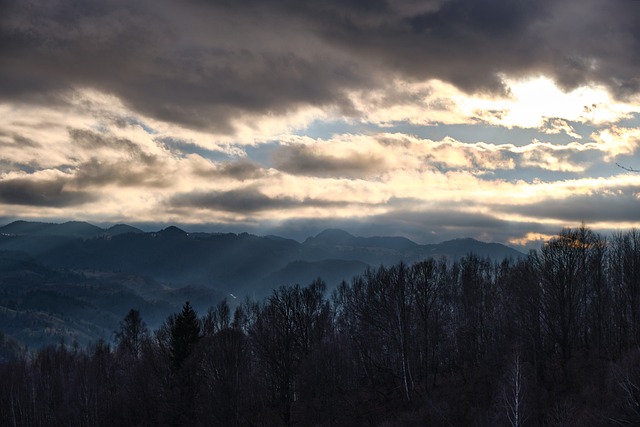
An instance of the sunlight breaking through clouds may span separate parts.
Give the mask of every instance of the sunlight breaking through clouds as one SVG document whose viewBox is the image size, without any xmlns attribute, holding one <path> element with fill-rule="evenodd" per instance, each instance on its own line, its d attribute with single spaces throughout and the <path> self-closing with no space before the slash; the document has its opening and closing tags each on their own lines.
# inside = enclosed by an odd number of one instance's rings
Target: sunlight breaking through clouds
<svg viewBox="0 0 640 427">
<path fill-rule="evenodd" d="M 638 177 L 618 169 L 611 178 L 562 177 L 561 173 L 584 174 L 595 164 L 610 163 L 622 155 L 632 155 L 637 152 L 640 128 L 608 126 L 578 139 L 582 142 L 554 143 L 534 139 L 517 143 L 465 142 L 449 137 L 439 140 L 431 140 L 400 132 L 337 133 L 326 139 L 283 133 L 277 135 L 263 134 L 264 126 L 255 126 L 251 137 L 245 134 L 232 144 L 225 135 L 218 144 L 215 135 L 193 132 L 175 125 L 138 115 L 113 97 L 92 91 L 74 93 L 62 108 L 3 106 L 2 160 L 8 165 L 2 175 L 3 217 L 39 216 L 38 212 L 61 216 L 66 205 L 76 210 L 81 205 L 84 216 L 102 220 L 118 220 L 195 222 L 199 216 L 224 223 L 233 223 L 234 217 L 241 221 L 287 220 L 310 218 L 366 218 L 389 214 L 399 209 L 418 210 L 429 216 L 430 210 L 452 203 L 451 209 L 469 213 L 474 212 L 507 221 L 559 224 L 552 217 L 496 210 L 496 205 L 515 206 L 521 203 L 551 203 L 580 194 L 592 194 L 595 188 L 620 185 L 638 185 Z M 561 132 L 569 135 L 576 132 L 563 118 L 546 122 L 539 136 Z M 558 172 L 558 178 L 550 180 L 518 178 L 518 169 Z M 247 139 L 254 146 L 268 146 L 262 159 L 252 159 L 245 149 Z M 491 176 L 498 171 L 513 173 L 512 178 Z M 191 152 L 189 147 L 202 147 L 206 152 Z M 513 244 L 524 241 L 519 237 L 511 240 Z M 406 200 L 395 207 L 391 201 Z M 164 215 L 163 206 L 172 206 Z"/>
<path fill-rule="evenodd" d="M 589 17 L 590 29 L 572 21 L 576 31 L 593 31 L 614 22 L 621 32 L 610 33 L 605 51 L 594 38 L 569 38 L 560 18 L 579 6 L 543 2 L 557 14 L 542 13 L 537 4 L 517 4 L 504 10 L 515 17 L 512 25 L 488 26 L 481 15 L 459 15 L 461 2 L 385 3 L 384 12 L 363 4 L 356 10 L 335 3 L 292 10 L 275 1 L 251 6 L 167 2 L 131 4 L 109 0 L 98 9 L 83 1 L 72 7 L 56 1 L 36 10 L 24 2 L 9 1 L 0 22 L 0 36 L 5 43 L 0 65 L 0 214 L 4 218 L 60 218 L 96 221 L 237 225 L 259 233 L 303 221 L 322 227 L 334 218 L 379 235 L 386 227 L 424 241 L 464 233 L 516 244 L 531 242 L 590 216 L 590 224 L 609 230 L 640 225 L 637 217 L 640 174 L 627 172 L 615 163 L 639 169 L 640 103 L 636 64 L 625 55 L 640 45 L 629 29 L 637 27 L 628 3 L 610 6 L 611 17 Z M 441 27 L 442 12 L 459 25 Z"/>
</svg>

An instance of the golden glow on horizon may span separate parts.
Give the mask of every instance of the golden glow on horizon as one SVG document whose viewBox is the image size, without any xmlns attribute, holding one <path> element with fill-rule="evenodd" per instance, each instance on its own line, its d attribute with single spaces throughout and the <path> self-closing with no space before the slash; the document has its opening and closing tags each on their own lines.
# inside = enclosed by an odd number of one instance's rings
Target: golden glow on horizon
<svg viewBox="0 0 640 427">
<path fill-rule="evenodd" d="M 555 235 L 546 234 L 534 232 L 527 232 L 524 236 L 517 238 L 513 238 L 507 241 L 510 244 L 520 246 L 526 246 L 533 242 L 540 242 L 547 241 L 555 237 Z"/>
</svg>

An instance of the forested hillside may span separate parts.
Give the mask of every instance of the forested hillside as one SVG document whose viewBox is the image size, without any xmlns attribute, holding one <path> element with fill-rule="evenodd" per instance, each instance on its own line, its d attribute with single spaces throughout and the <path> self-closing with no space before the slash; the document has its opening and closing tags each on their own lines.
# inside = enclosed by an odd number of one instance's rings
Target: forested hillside
<svg viewBox="0 0 640 427">
<path fill-rule="evenodd" d="M 322 277 L 332 288 L 340 282 L 362 272 L 364 266 L 391 265 L 401 261 L 410 263 L 430 257 L 445 256 L 450 259 L 458 259 L 471 252 L 496 259 L 524 256 L 520 252 L 501 244 L 480 242 L 472 239 L 459 239 L 437 244 L 421 245 L 401 237 L 357 237 L 340 230 L 325 230 L 301 243 L 296 241 L 275 236 L 258 236 L 245 233 L 188 233 L 172 225 L 157 232 L 145 232 L 123 224 L 104 229 L 82 222 L 70 222 L 58 224 L 16 221 L 0 228 L 0 251 L 25 253 L 48 268 L 134 274 L 176 287 L 191 285 L 212 288 L 224 293 L 268 295 L 274 284 L 291 283 L 304 278 L 307 283 L 317 277 L 299 269 L 299 262 L 308 263 L 310 273 L 315 273 L 314 269 L 322 268 L 328 277 Z"/>
<path fill-rule="evenodd" d="M 111 342 L 119 321 L 131 307 L 138 309 L 152 330 L 158 328 L 167 316 L 181 307 L 185 300 L 192 301 L 194 309 L 204 312 L 227 295 L 233 309 L 245 294 L 258 301 L 270 295 L 273 289 L 285 284 L 306 284 L 321 276 L 330 292 L 342 282 L 361 274 L 370 266 L 390 266 L 402 260 L 408 263 L 432 257 L 456 260 L 471 252 L 494 259 L 525 255 L 505 245 L 462 239 L 423 246 L 402 237 L 357 237 L 340 230 L 326 230 L 302 243 L 276 236 L 257 236 L 244 233 L 188 233 L 172 225 L 156 232 L 148 232 L 123 224 L 104 229 L 85 222 L 52 223 L 15 221 L 0 228 L 0 331 L 18 344 L 10 348 L 27 347 L 32 350 L 63 341 L 83 346 L 101 339 Z"/>
<path fill-rule="evenodd" d="M 524 258 L 496 262 L 470 255 L 454 262 L 431 258 L 418 262 L 370 269 L 328 294 L 321 278 L 305 286 L 282 286 L 262 301 L 247 300 L 232 310 L 225 300 L 199 315 L 188 301 L 155 331 L 149 331 L 138 311 L 133 309 L 121 320 L 115 346 L 100 341 L 85 349 L 56 344 L 0 364 L 0 425 L 57 425 L 61 426 L 202 425 L 238 426 L 261 425 L 485 426 L 638 425 L 640 418 L 640 230 L 631 230 L 605 238 L 584 227 L 567 229 Z"/>
</svg>

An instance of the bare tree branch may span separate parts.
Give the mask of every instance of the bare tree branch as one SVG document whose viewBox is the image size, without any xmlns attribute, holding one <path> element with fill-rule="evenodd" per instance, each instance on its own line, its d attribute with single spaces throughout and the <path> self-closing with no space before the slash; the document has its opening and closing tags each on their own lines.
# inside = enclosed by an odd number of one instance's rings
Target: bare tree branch
<svg viewBox="0 0 640 427">
<path fill-rule="evenodd" d="M 624 170 L 631 172 L 640 172 L 640 170 L 639 169 L 635 169 L 630 167 L 626 167 L 621 165 L 618 163 L 616 163 L 617 166 Z"/>
</svg>

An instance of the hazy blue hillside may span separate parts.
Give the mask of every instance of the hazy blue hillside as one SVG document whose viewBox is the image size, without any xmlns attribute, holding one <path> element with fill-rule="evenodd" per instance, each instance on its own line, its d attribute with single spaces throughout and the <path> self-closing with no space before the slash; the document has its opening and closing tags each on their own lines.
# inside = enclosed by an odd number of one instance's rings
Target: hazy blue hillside
<svg viewBox="0 0 640 427">
<path fill-rule="evenodd" d="M 110 236 L 128 233 L 143 233 L 143 231 L 135 227 L 125 224 L 117 224 L 105 229 L 99 227 L 85 222 L 75 221 L 71 221 L 59 224 L 54 223 L 32 222 L 18 220 L 4 226 L 0 227 L 0 234 L 20 236 L 52 236 L 82 238 L 88 238 L 100 236 Z"/>
<path fill-rule="evenodd" d="M 310 283 L 317 278 L 322 278 L 327 285 L 327 289 L 332 289 L 338 285 L 342 280 L 348 281 L 352 278 L 363 273 L 369 265 L 361 261 L 347 260 L 337 260 L 333 259 L 314 262 L 306 261 L 294 261 L 288 264 L 283 268 L 266 277 L 264 281 L 265 285 L 273 287 L 277 287 L 284 284 L 288 285 L 299 284 L 304 286 Z"/>
<path fill-rule="evenodd" d="M 344 246 L 364 248 L 387 248 L 401 251 L 416 248 L 418 244 L 404 237 L 356 237 L 342 230 L 336 229 L 328 229 L 323 231 L 314 237 L 310 237 L 305 240 L 304 245 L 311 246 L 328 246 L 333 247 Z"/>
<path fill-rule="evenodd" d="M 25 350 L 24 346 L 15 339 L 7 335 L 0 331 L 0 363 L 13 359 L 23 354 Z M 0 312 L 2 309 L 0 307 Z"/>
<path fill-rule="evenodd" d="M 16 221 L 0 228 L 0 234 L 10 234 L 36 236 L 59 236 L 87 238 L 99 235 L 106 231 L 101 228 L 85 222 L 71 221 L 60 224 L 52 223 L 33 222 L 21 221 Z"/>
<path fill-rule="evenodd" d="M 132 307 L 140 310 L 149 326 L 157 328 L 168 314 L 176 310 L 187 300 L 192 300 L 195 308 L 203 312 L 226 296 L 210 288 L 188 287 L 171 287 L 157 283 L 153 279 L 130 274 L 99 272 L 74 272 L 46 267 L 24 253 L 0 251 L 0 330 L 10 342 L 16 341 L 33 349 L 48 344 L 57 344 L 63 341 L 69 344 L 75 341 L 82 345 L 101 339 L 110 340 L 119 322 Z"/>
<path fill-rule="evenodd" d="M 496 243 L 488 243 L 482 242 L 469 238 L 462 238 L 443 242 L 438 244 L 422 246 L 425 250 L 424 254 L 425 256 L 437 258 L 444 257 L 454 260 L 459 259 L 464 256 L 472 253 L 477 255 L 495 260 L 501 260 L 505 258 L 516 258 L 524 256 L 524 254 L 514 249 L 504 245 Z"/>
<path fill-rule="evenodd" d="M 129 233 L 143 233 L 143 231 L 135 227 L 125 224 L 117 224 L 110 227 L 103 232 L 107 235 L 112 236 Z"/>
<path fill-rule="evenodd" d="M 0 227 L 0 233 L 5 234 L 29 235 L 34 234 L 41 234 L 43 231 L 55 226 L 56 224 L 51 223 L 35 222 L 30 222 L 26 221 L 18 220 L 4 226 Z"/>
<path fill-rule="evenodd" d="M 330 229 L 308 238 L 302 243 L 275 236 L 262 237 L 244 233 L 188 233 L 173 225 L 157 232 L 146 233 L 122 223 L 105 230 L 82 222 L 69 222 L 61 224 L 48 224 L 17 221 L 0 228 L 0 250 L 24 252 L 48 267 L 81 270 L 94 270 L 110 272 L 124 272 L 152 277 L 155 280 L 181 286 L 194 285 L 210 287 L 225 293 L 253 292 L 265 286 L 271 287 L 274 279 L 290 283 L 322 271 L 318 264 L 330 260 L 356 262 L 363 266 L 391 265 L 400 261 L 410 263 L 430 257 L 457 259 L 472 252 L 480 256 L 499 260 L 505 257 L 519 257 L 521 253 L 501 244 L 480 242 L 472 239 L 461 239 L 430 245 L 419 245 L 404 237 L 358 237 L 342 230 Z M 309 272 L 301 275 L 299 269 L 284 268 L 296 261 L 308 263 Z M 325 272 L 338 277 L 341 269 L 334 266 Z M 351 274 L 354 268 L 347 268 L 346 273 Z M 289 270 L 297 273 L 288 276 Z"/>
<path fill-rule="evenodd" d="M 317 278 L 322 278 L 331 290 L 340 282 L 361 274 L 369 267 L 390 266 L 402 261 L 409 264 L 429 257 L 456 260 L 470 253 L 496 260 L 523 255 L 504 245 L 480 242 L 472 239 L 459 239 L 432 245 L 419 245 L 403 237 L 358 237 L 341 230 L 326 230 L 301 242 L 276 236 L 257 236 L 245 233 L 188 233 L 174 225 L 155 232 L 145 232 L 122 223 L 106 229 L 80 222 L 54 224 L 17 221 L 0 228 L 0 329 L 8 339 L 31 347 L 63 341 L 85 344 L 100 338 L 109 340 L 122 317 L 132 308 L 139 309 L 149 326 L 156 327 L 188 299 L 201 314 L 227 296 L 231 305 L 238 303 L 231 294 L 241 299 L 246 295 L 261 299 L 280 286 L 294 284 L 307 285 Z"/>
<path fill-rule="evenodd" d="M 421 245 L 402 237 L 356 237 L 341 230 L 326 230 L 316 236 L 306 239 L 301 246 L 301 258 L 306 260 L 315 261 L 334 258 L 334 259 L 357 260 L 373 266 L 384 265 L 390 265 L 401 261 L 412 263 L 430 257 L 438 258 L 445 257 L 451 260 L 457 260 L 470 253 L 496 260 L 501 260 L 505 258 L 517 258 L 525 255 L 520 252 L 503 244 L 481 242 L 471 238 L 453 240 L 437 244 Z"/>
</svg>

